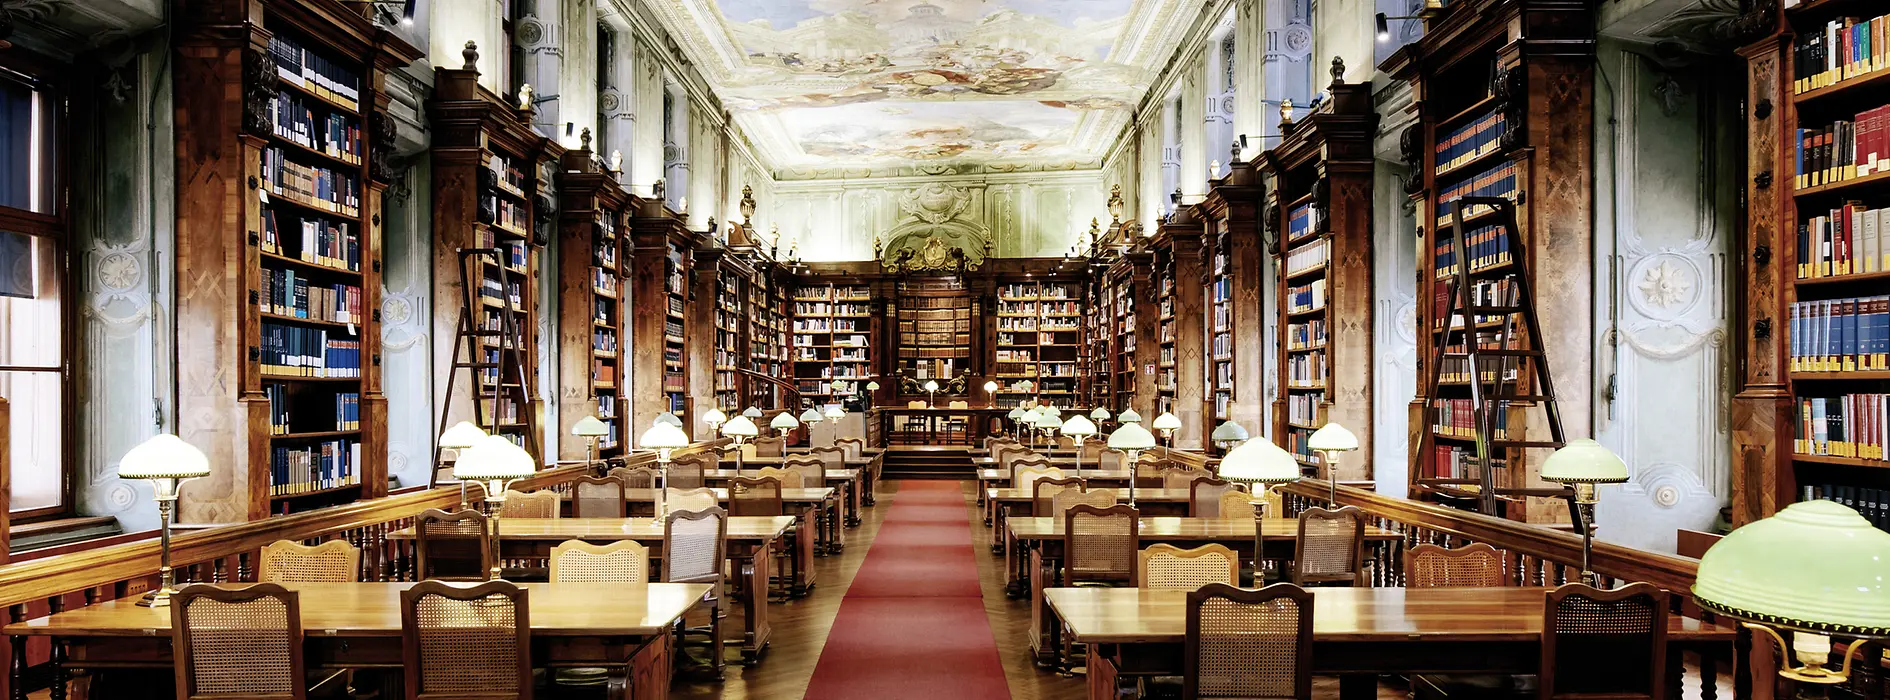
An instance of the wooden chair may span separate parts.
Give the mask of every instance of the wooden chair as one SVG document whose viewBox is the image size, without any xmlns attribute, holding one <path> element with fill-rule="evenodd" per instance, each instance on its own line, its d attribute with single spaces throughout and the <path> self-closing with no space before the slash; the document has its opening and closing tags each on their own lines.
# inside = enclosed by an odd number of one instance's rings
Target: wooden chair
<svg viewBox="0 0 1890 700">
<path fill-rule="evenodd" d="M 622 480 L 614 476 L 598 477 L 580 476 L 573 483 L 573 496 L 571 502 L 573 517 L 582 518 L 627 518 L 627 500 L 625 485 Z"/>
<path fill-rule="evenodd" d="M 1171 467 L 1164 469 L 1160 472 L 1162 482 L 1161 487 L 1167 489 L 1189 490 L 1194 481 L 1201 479 L 1215 479 L 1215 474 L 1203 468 L 1193 467 Z"/>
<path fill-rule="evenodd" d="M 1056 467 L 1047 466 L 1025 465 L 1021 459 L 1018 468 L 1015 472 L 1011 487 L 1031 493 L 1034 482 L 1047 478 L 1058 479 L 1065 477 L 1063 471 Z"/>
<path fill-rule="evenodd" d="M 417 568 L 419 578 L 452 581 L 484 581 L 489 577 L 494 555 L 494 545 L 487 517 L 478 511 L 469 509 L 451 512 L 428 508 L 415 518 Z"/>
<path fill-rule="evenodd" d="M 1236 484 L 1211 476 L 1195 478 L 1188 483 L 1189 495 L 1189 513 L 1191 517 L 1202 518 L 1219 518 L 1224 495 L 1229 492 L 1238 493 L 1245 499 L 1246 495 Z M 1251 509 L 1248 514 L 1251 518 Z"/>
<path fill-rule="evenodd" d="M 697 511 L 718 507 L 720 499 L 713 489 L 705 487 L 687 489 L 670 488 L 665 490 L 665 504 L 668 511 Z"/>
<path fill-rule="evenodd" d="M 1008 437 L 986 437 L 985 449 L 988 456 L 994 459 L 1001 459 L 1000 451 L 1008 447 L 1022 447 L 1017 441 Z"/>
<path fill-rule="evenodd" d="M 1250 494 L 1244 491 L 1230 490 L 1222 492 L 1218 509 L 1218 518 L 1223 519 L 1252 519 L 1256 517 L 1255 507 Z"/>
<path fill-rule="evenodd" d="M 1451 549 L 1431 544 L 1421 544 L 1406 550 L 1403 555 L 1405 585 L 1410 588 L 1463 587 L 1499 587 L 1509 585 L 1509 577 L 1501 554 L 1489 544 L 1475 543 L 1463 547 Z"/>
<path fill-rule="evenodd" d="M 834 445 L 842 449 L 847 459 L 860 459 L 864 456 L 865 442 L 863 438 L 838 438 L 834 441 Z"/>
<path fill-rule="evenodd" d="M 728 503 L 728 513 L 731 517 L 742 516 L 780 516 L 785 512 L 782 500 L 782 485 L 780 480 L 769 478 L 754 478 L 734 477 L 728 481 L 729 496 Z"/>
<path fill-rule="evenodd" d="M 1020 457 L 1033 454 L 1029 449 L 1015 442 L 997 446 L 995 454 L 998 469 L 1007 474 L 1012 472 L 1012 461 Z"/>
<path fill-rule="evenodd" d="M 1032 502 L 1032 514 L 1046 516 L 1059 512 L 1054 508 L 1054 499 L 1056 495 L 1067 490 L 1082 492 L 1086 487 L 1085 480 L 1073 477 L 1049 477 L 1036 479 L 1031 486 Z"/>
<path fill-rule="evenodd" d="M 360 549 L 345 540 L 334 539 L 315 546 L 308 546 L 288 540 L 279 540 L 261 548 L 257 563 L 257 581 L 265 583 L 340 582 L 357 582 L 359 578 L 361 555 Z"/>
<path fill-rule="evenodd" d="M 724 616 L 723 606 L 724 566 L 726 555 L 727 512 L 718 507 L 689 511 L 671 511 L 665 520 L 663 581 L 674 583 L 709 583 L 712 589 L 704 596 L 703 603 L 709 609 L 710 623 L 707 628 L 682 629 L 684 635 L 708 634 L 706 646 L 710 649 L 708 664 L 716 676 L 720 677 L 724 665 L 721 621 Z"/>
<path fill-rule="evenodd" d="M 838 447 L 817 447 L 809 450 L 807 454 L 821 459 L 826 469 L 835 470 L 841 470 L 846 468 L 846 451 Z"/>
<path fill-rule="evenodd" d="M 1087 505 L 1098 508 L 1106 508 L 1117 504 L 1117 493 L 1115 489 L 1097 488 L 1086 487 L 1081 490 L 1065 489 L 1055 494 L 1051 500 L 1051 509 L 1042 515 L 1061 518 L 1074 505 Z"/>
<path fill-rule="evenodd" d="M 561 516 L 562 499 L 557 492 L 549 490 L 539 490 L 530 492 L 508 493 L 501 507 L 501 516 L 509 518 L 545 518 L 554 519 Z"/>
<path fill-rule="evenodd" d="M 1026 453 L 1022 454 L 1013 454 L 1008 467 L 1013 487 L 1019 487 L 1020 473 L 1025 470 L 1034 469 L 1041 473 L 1053 468 L 1048 459 L 1034 453 Z"/>
<path fill-rule="evenodd" d="M 1138 555 L 1139 512 L 1128 504 L 1100 507 L 1077 503 L 1062 514 L 1064 525 L 1063 560 L 1063 583 L 1102 583 L 1134 586 L 1136 582 Z"/>
<path fill-rule="evenodd" d="M 1253 591 L 1215 583 L 1190 592 L 1187 597 L 1182 700 L 1221 698 L 1266 698 L 1308 700 L 1312 697 L 1311 677 L 1313 594 L 1293 584 L 1277 584 Z"/>
<path fill-rule="evenodd" d="M 649 467 L 617 467 L 609 470 L 607 476 L 618 479 L 623 482 L 625 488 L 655 488 L 659 475 L 656 469 Z"/>
<path fill-rule="evenodd" d="M 298 594 L 274 583 L 260 583 L 230 590 L 207 584 L 186 585 L 172 598 L 170 611 L 176 693 L 178 699 L 205 700 L 224 698 L 231 700 L 303 700 L 309 696 Z"/>
<path fill-rule="evenodd" d="M 803 476 L 802 472 L 775 467 L 765 467 L 757 471 L 757 478 L 768 479 L 773 479 L 781 483 L 782 488 L 804 488 Z"/>
<path fill-rule="evenodd" d="M 670 488 L 692 489 L 706 487 L 705 470 L 719 468 L 719 460 L 711 453 L 696 453 L 678 457 L 672 460 L 668 470 L 666 485 Z"/>
<path fill-rule="evenodd" d="M 1105 471 L 1118 471 L 1122 469 L 1122 453 L 1117 451 L 1105 449 L 1091 462 L 1097 465 L 1098 470 Z M 1106 445 L 1106 441 L 1098 440 L 1094 442 Z"/>
<path fill-rule="evenodd" d="M 461 588 L 437 581 L 423 581 L 401 592 L 403 666 L 408 700 L 530 700 L 533 696 L 533 682 L 528 592 L 507 581 L 491 581 L 477 586 Z"/>
<path fill-rule="evenodd" d="M 1333 510 L 1314 508 L 1300 513 L 1291 581 L 1300 586 L 1317 583 L 1341 583 L 1354 586 L 1365 586 L 1363 528 L 1364 512 L 1353 505 Z"/>
<path fill-rule="evenodd" d="M 1651 584 L 1639 582 L 1608 591 L 1577 583 L 1565 584 L 1546 596 L 1538 688 L 1539 700 L 1598 698 L 1664 700 L 1667 689 L 1666 666 L 1669 593 Z"/>
<path fill-rule="evenodd" d="M 1156 589 L 1168 588 L 1194 590 L 1210 583 L 1221 583 L 1238 587 L 1240 572 L 1238 556 L 1229 548 L 1216 542 L 1189 549 L 1183 549 L 1167 544 L 1155 544 L 1139 551 L 1138 581 L 1140 587 Z"/>
<path fill-rule="evenodd" d="M 647 547 L 633 540 L 621 540 L 603 545 L 596 545 L 577 540 L 570 540 L 553 547 L 549 557 L 549 581 L 555 583 L 609 582 L 642 583 L 650 580 L 650 561 Z"/>
<path fill-rule="evenodd" d="M 783 456 L 785 450 L 786 442 L 784 438 L 776 436 L 777 437 L 756 437 L 748 442 L 754 446 L 754 456 L 766 458 L 775 458 Z"/>
<path fill-rule="evenodd" d="M 825 477 L 826 463 L 820 458 L 807 455 L 788 456 L 783 462 L 783 469 L 800 473 L 803 488 L 822 488 L 826 486 Z"/>
</svg>

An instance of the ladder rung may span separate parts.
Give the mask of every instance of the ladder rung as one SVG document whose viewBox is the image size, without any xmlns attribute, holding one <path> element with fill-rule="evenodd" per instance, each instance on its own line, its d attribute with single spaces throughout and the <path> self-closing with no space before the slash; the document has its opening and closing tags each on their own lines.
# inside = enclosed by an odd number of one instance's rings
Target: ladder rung
<svg viewBox="0 0 1890 700">
<path fill-rule="evenodd" d="M 1527 441 L 1505 440 L 1492 440 L 1489 444 L 1495 447 L 1522 448 L 1560 448 L 1564 446 L 1564 443 L 1551 441 Z"/>
<path fill-rule="evenodd" d="M 456 363 L 452 366 L 456 369 L 462 368 L 479 369 L 498 368 L 500 365 L 496 363 L 489 363 L 480 362 L 476 363 Z"/>
<path fill-rule="evenodd" d="M 1531 358 L 1542 357 L 1543 353 L 1538 350 L 1514 349 L 1479 349 L 1474 353 L 1481 356 L 1502 357 L 1526 357 Z M 1463 358 L 1471 356 L 1470 352 L 1446 352 L 1445 357 Z"/>
<path fill-rule="evenodd" d="M 1521 306 L 1467 306 L 1458 310 L 1459 313 L 1477 315 L 1493 315 L 1517 313 L 1523 310 Z"/>
<path fill-rule="evenodd" d="M 1529 394 L 1530 395 L 1496 396 L 1484 397 L 1489 400 L 1516 401 L 1551 401 L 1555 400 L 1553 396 Z"/>
</svg>

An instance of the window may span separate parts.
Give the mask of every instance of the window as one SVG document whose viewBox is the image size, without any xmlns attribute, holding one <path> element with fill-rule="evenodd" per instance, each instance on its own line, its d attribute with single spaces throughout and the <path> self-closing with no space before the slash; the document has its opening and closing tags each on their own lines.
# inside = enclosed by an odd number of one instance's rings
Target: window
<svg viewBox="0 0 1890 700">
<path fill-rule="evenodd" d="M 66 296 L 69 263 L 60 171 L 59 123 L 63 105 L 59 94 L 40 80 L 0 67 L 0 392 L 10 403 L 10 422 L 5 426 L 10 454 L 12 512 L 22 515 L 62 512 L 69 506 L 67 468 L 71 451 L 65 429 L 70 422 L 71 374 L 67 357 L 70 340 Z"/>
</svg>

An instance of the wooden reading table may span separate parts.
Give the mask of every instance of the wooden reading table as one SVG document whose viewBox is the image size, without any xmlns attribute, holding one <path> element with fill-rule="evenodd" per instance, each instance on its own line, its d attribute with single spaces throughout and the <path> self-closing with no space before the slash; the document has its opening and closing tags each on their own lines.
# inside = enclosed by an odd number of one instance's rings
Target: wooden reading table
<svg viewBox="0 0 1890 700">
<path fill-rule="evenodd" d="M 988 524 L 993 524 L 993 553 L 1003 553 L 1009 544 L 1004 523 L 1013 517 L 1030 517 L 1034 515 L 1034 494 L 1021 489 L 1005 488 L 992 488 L 984 491 Z M 1145 516 L 1164 516 L 1185 517 L 1189 515 L 1189 492 L 1181 489 L 1144 488 L 1136 490 L 1137 508 Z M 1116 489 L 1119 503 L 1127 504 L 1127 491 L 1125 482 L 1119 486 L 1104 485 L 1099 487 Z"/>
<path fill-rule="evenodd" d="M 844 509 L 844 522 L 848 527 L 860 525 L 860 513 L 863 503 L 863 493 L 871 488 L 867 470 L 862 468 L 846 468 L 842 469 L 825 469 L 823 478 L 826 484 L 840 488 L 842 495 L 840 502 Z M 755 478 L 759 469 L 766 467 L 779 467 L 785 460 L 781 458 L 760 458 L 753 460 L 746 460 L 742 471 L 735 470 L 733 461 L 724 461 L 725 468 L 704 471 L 704 480 L 712 486 L 722 484 L 735 477 Z M 845 548 L 841 543 L 831 551 L 838 552 Z M 836 537 L 831 541 L 837 544 L 841 541 Z"/>
<path fill-rule="evenodd" d="M 838 529 L 831 526 L 836 507 L 835 498 L 836 490 L 832 488 L 799 489 L 787 488 L 782 493 L 784 513 L 799 519 L 799 531 L 808 535 L 797 538 L 792 571 L 787 573 L 791 575 L 790 595 L 800 597 L 815 585 L 814 558 L 823 554 L 827 538 L 838 536 Z M 633 517 L 654 517 L 656 489 L 632 488 L 625 491 L 628 503 L 627 514 Z M 713 488 L 722 507 L 727 508 L 729 497 L 727 488 Z M 570 495 L 564 495 L 564 514 L 569 515 Z"/>
</svg>

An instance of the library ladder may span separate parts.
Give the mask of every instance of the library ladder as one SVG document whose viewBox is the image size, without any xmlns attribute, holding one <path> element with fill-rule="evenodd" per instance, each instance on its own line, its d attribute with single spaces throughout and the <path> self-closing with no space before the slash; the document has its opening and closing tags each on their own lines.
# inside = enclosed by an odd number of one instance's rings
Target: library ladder
<svg viewBox="0 0 1890 700">
<path fill-rule="evenodd" d="M 460 373 L 464 371 L 475 389 L 473 403 L 474 423 L 489 434 L 497 434 L 500 424 L 497 407 L 506 383 L 502 375 L 508 363 L 517 375 L 518 398 L 527 450 L 534 455 L 541 455 L 535 412 L 530 409 L 529 398 L 532 394 L 529 366 L 523 351 L 524 341 L 509 294 L 514 282 L 525 284 L 524 279 L 505 264 L 505 250 L 493 247 L 459 249 L 459 276 L 464 299 L 459 313 L 451 367 L 447 380 L 446 393 L 449 403 L 441 407 L 437 436 L 444 433 L 451 415 L 450 400 Z M 473 312 L 482 307 L 478 291 L 469 275 L 470 263 L 478 257 L 488 257 L 493 269 L 497 270 L 502 296 L 499 310 L 500 328 L 487 331 L 474 322 Z M 480 352 L 481 338 L 498 337 L 501 356 L 497 362 L 485 361 Z M 437 440 L 434 450 L 433 486 L 439 484 L 442 468 Z M 490 385 L 480 382 L 479 374 L 485 370 L 497 370 L 498 375 Z"/>
</svg>

